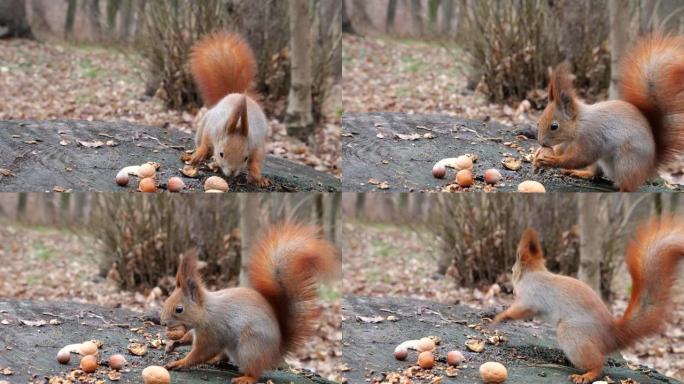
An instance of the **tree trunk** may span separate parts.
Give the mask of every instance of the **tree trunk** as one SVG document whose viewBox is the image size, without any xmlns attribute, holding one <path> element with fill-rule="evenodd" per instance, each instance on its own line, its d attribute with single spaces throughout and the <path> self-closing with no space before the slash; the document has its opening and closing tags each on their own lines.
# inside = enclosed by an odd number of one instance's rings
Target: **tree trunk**
<svg viewBox="0 0 684 384">
<path fill-rule="evenodd" d="M 365 208 L 366 194 L 364 193 L 356 193 L 355 210 L 355 218 L 358 219 L 362 217 L 362 216 L 365 212 Z"/>
<path fill-rule="evenodd" d="M 76 8 L 76 0 L 66 0 L 68 4 L 65 21 L 65 25 L 64 32 L 65 38 L 69 38 L 72 36 L 74 27 Z"/>
<path fill-rule="evenodd" d="M 387 8 L 386 17 L 385 31 L 386 33 L 390 33 L 394 28 L 394 24 L 396 15 L 396 11 L 398 0 L 389 0 Z"/>
<path fill-rule="evenodd" d="M 130 29 L 132 24 L 133 18 L 133 11 L 134 9 L 132 0 L 123 0 L 122 4 L 121 17 L 121 23 L 119 29 L 119 38 L 123 41 L 127 41 L 130 34 Z"/>
<path fill-rule="evenodd" d="M 26 7 L 25 0 L 0 0 L 0 38 L 13 38 L 17 37 L 28 38 L 34 38 L 26 15 Z"/>
<path fill-rule="evenodd" d="M 20 222 L 24 220 L 26 212 L 28 196 L 26 192 L 21 192 L 18 197 L 18 201 L 16 215 L 16 219 Z"/>
<path fill-rule="evenodd" d="M 626 47 L 628 40 L 629 10 L 628 5 L 624 2 L 620 0 L 609 0 L 610 28 L 611 64 L 611 70 L 609 92 L 609 99 L 618 99 L 619 62 Z"/>
<path fill-rule="evenodd" d="M 411 12 L 413 32 L 413 36 L 423 36 L 423 27 L 422 8 L 422 4 L 421 0 L 411 0 Z"/>
<path fill-rule="evenodd" d="M 285 119 L 288 135 L 304 140 L 308 139 L 313 133 L 312 97 L 311 86 L 312 82 L 311 63 L 310 18 L 308 0 L 289 0 L 290 36 L 291 82 L 288 98 L 288 105 Z"/>
<path fill-rule="evenodd" d="M 248 286 L 247 266 L 249 262 L 249 249 L 257 235 L 259 228 L 260 194 L 252 193 L 244 193 L 240 195 L 240 221 L 241 243 L 241 260 L 240 265 L 241 265 L 239 278 L 240 286 Z"/>
<path fill-rule="evenodd" d="M 136 15 L 135 30 L 135 36 L 137 37 L 141 36 L 144 29 L 144 19 L 147 0 L 139 0 L 137 3 Z"/>
<path fill-rule="evenodd" d="M 454 0 L 443 0 L 442 3 L 443 5 L 441 27 L 441 33 L 444 37 L 448 37 L 451 30 L 451 25 L 453 17 L 454 7 Z"/>
<path fill-rule="evenodd" d="M 38 31 L 38 33 L 52 34 L 52 31 L 46 17 L 45 5 L 43 0 L 31 0 L 30 4 L 32 12 L 32 19 L 31 24 L 34 31 Z"/>
<path fill-rule="evenodd" d="M 600 238 L 600 224 L 596 217 L 599 207 L 599 201 L 600 195 L 595 193 L 583 193 L 578 195 L 579 222 L 580 238 L 580 263 L 578 273 L 578 279 L 589 285 L 595 292 L 600 294 L 600 272 L 601 250 L 602 246 Z"/>
<path fill-rule="evenodd" d="M 100 5 L 100 0 L 90 0 L 88 9 L 88 13 L 89 23 L 90 23 L 94 38 L 97 40 L 102 37 L 102 33 Z"/>
<path fill-rule="evenodd" d="M 116 22 L 117 14 L 121 5 L 121 0 L 107 0 L 107 6 L 106 10 L 107 14 L 107 26 L 111 35 L 116 30 Z"/>
<path fill-rule="evenodd" d="M 362 32 L 364 27 L 365 28 L 372 24 L 369 16 L 366 10 L 366 0 L 352 0 L 353 7 L 351 17 L 351 22 L 354 29 L 357 33 L 360 29 Z"/>
<path fill-rule="evenodd" d="M 347 11 L 346 0 L 342 0 L 342 29 L 343 33 L 348 33 L 352 34 L 355 33 L 352 24 L 351 19 Z"/>
</svg>

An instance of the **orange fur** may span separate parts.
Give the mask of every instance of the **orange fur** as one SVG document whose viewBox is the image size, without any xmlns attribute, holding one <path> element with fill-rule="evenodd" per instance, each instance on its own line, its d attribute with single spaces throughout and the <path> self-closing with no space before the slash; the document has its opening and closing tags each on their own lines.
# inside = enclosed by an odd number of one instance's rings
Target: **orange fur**
<svg viewBox="0 0 684 384">
<path fill-rule="evenodd" d="M 281 329 L 282 342 L 281 351 L 286 354 L 296 350 L 313 332 L 313 321 L 317 315 L 313 303 L 317 295 L 316 283 L 319 279 L 332 277 L 338 271 L 338 263 L 335 250 L 331 243 L 321 238 L 316 227 L 285 223 L 267 230 L 252 250 L 248 274 L 252 288 L 262 294 L 274 309 Z"/>
<path fill-rule="evenodd" d="M 626 262 L 633 281 L 631 296 L 628 306 L 622 318 L 616 322 L 618 330 L 618 346 L 623 347 L 644 336 L 658 332 L 664 324 L 670 311 L 670 304 L 671 288 L 675 281 L 678 263 L 684 258 L 684 222 L 671 217 L 665 217 L 658 219 L 652 219 L 638 230 L 633 239 L 629 244 L 626 251 Z"/>
<path fill-rule="evenodd" d="M 238 33 L 230 33 L 221 31 L 208 35 L 194 45 L 190 57 L 190 70 L 205 104 L 210 107 L 219 102 L 222 98 L 231 93 L 244 93 L 251 90 L 256 72 L 256 62 L 252 51 L 248 43 Z"/>
<path fill-rule="evenodd" d="M 653 131 L 657 152 L 657 165 L 663 165 L 668 164 L 684 151 L 684 37 L 655 34 L 649 37 L 640 39 L 636 45 L 622 60 L 620 67 L 620 75 L 619 88 L 622 99 L 637 107 L 647 118 Z"/>
<path fill-rule="evenodd" d="M 518 253 L 520 254 L 521 266 L 525 269 L 532 270 L 545 268 L 544 265 L 543 253 L 537 232 L 531 228 L 527 228 L 521 238 L 518 248 Z"/>
</svg>

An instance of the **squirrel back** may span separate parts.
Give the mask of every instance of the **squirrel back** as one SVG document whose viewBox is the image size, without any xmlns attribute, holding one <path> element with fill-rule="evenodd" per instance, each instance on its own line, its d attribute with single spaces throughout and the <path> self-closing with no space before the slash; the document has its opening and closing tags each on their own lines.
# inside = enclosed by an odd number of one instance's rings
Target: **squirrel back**
<svg viewBox="0 0 684 384">
<path fill-rule="evenodd" d="M 285 223 L 269 228 L 251 250 L 248 271 L 249 282 L 252 288 L 260 293 L 268 302 L 275 312 L 281 332 L 281 353 L 286 354 L 295 350 L 314 332 L 313 321 L 318 315 L 313 303 L 317 296 L 317 282 L 334 276 L 339 268 L 335 249 L 331 243 L 320 237 L 318 228 L 299 224 Z"/>
<path fill-rule="evenodd" d="M 622 348 L 642 337 L 658 332 L 664 325 L 670 311 L 671 289 L 675 281 L 678 263 L 684 259 L 684 222 L 671 217 L 653 218 L 640 227 L 633 239 L 629 244 L 626 251 L 626 262 L 632 278 L 632 288 L 630 300 L 627 308 L 621 319 L 616 320 L 617 336 L 617 347 Z"/>
<path fill-rule="evenodd" d="M 626 54 L 620 65 L 620 78 L 618 86 L 620 91 L 621 99 L 637 107 L 648 120 L 652 130 L 656 146 L 656 163 L 660 166 L 669 164 L 684 152 L 684 37 L 655 34 L 639 40 L 633 49 Z"/>
<path fill-rule="evenodd" d="M 190 70 L 205 104 L 210 107 L 219 102 L 222 98 L 231 93 L 245 93 L 252 88 L 256 72 L 256 62 L 251 48 L 244 38 L 238 34 L 221 31 L 208 35 L 193 45 L 190 57 Z"/>
</svg>

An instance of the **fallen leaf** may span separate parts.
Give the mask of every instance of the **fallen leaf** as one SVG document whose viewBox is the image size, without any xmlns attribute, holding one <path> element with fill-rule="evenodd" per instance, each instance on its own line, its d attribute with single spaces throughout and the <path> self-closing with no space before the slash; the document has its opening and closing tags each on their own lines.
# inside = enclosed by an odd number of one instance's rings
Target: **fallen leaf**
<svg viewBox="0 0 684 384">
<path fill-rule="evenodd" d="M 196 167 L 190 165 L 186 165 L 180 170 L 182 174 L 186 176 L 187 177 L 193 178 L 197 178 L 199 175 L 199 169 Z"/>
<path fill-rule="evenodd" d="M 101 141 L 97 140 L 99 141 L 78 141 L 79 144 L 84 147 L 89 148 L 99 148 L 105 145 L 105 143 Z"/>
<path fill-rule="evenodd" d="M 69 145 L 70 143 L 69 141 L 65 140 L 61 140 L 59 143 L 60 145 L 65 146 Z"/>
<path fill-rule="evenodd" d="M 515 171 L 519 170 L 522 166 L 521 161 L 518 159 L 513 157 L 507 156 L 509 157 L 505 157 L 502 161 L 503 166 L 508 169 Z"/>
<path fill-rule="evenodd" d="M 380 323 L 384 321 L 384 319 L 382 316 L 368 317 L 361 316 L 357 316 L 357 320 L 366 323 Z"/>
<path fill-rule="evenodd" d="M 407 134 L 403 134 L 395 133 L 394 136 L 403 140 L 414 141 L 419 139 L 422 137 L 421 135 L 417 133 Z"/>
<path fill-rule="evenodd" d="M 139 342 L 132 342 L 127 347 L 130 353 L 137 356 L 144 356 L 147 352 L 147 347 L 146 345 Z"/>
</svg>

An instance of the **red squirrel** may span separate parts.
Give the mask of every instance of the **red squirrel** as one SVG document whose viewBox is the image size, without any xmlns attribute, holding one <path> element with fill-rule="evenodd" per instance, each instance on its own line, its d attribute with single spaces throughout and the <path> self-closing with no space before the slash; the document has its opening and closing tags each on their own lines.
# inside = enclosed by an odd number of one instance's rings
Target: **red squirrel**
<svg viewBox="0 0 684 384">
<path fill-rule="evenodd" d="M 640 227 L 626 248 L 626 262 L 632 278 L 632 290 L 628 307 L 621 318 L 614 318 L 597 293 L 584 283 L 574 278 L 549 272 L 544 265 L 544 257 L 537 233 L 531 227 L 524 233 L 518 245 L 516 261 L 512 269 L 515 299 L 510 307 L 495 317 L 494 322 L 536 317 L 556 326 L 557 340 L 570 362 L 577 367 L 587 371 L 583 375 L 570 375 L 570 380 L 576 383 L 590 383 L 602 373 L 606 355 L 626 347 L 640 338 L 660 332 L 671 309 L 670 294 L 679 262 L 684 258 L 684 221 L 668 217 L 652 219 Z"/>
<path fill-rule="evenodd" d="M 170 346 L 169 350 L 178 345 L 192 343 L 192 349 L 184 358 L 167 364 L 168 369 L 188 368 L 203 363 L 219 361 L 225 356 L 238 366 L 243 375 L 232 380 L 235 384 L 255 384 L 263 371 L 280 363 L 286 355 L 295 351 L 313 334 L 317 311 L 314 304 L 317 294 L 317 283 L 323 279 L 333 277 L 339 268 L 334 246 L 328 241 L 321 238 L 317 227 L 298 224 L 282 224 L 269 228 L 251 249 L 247 271 L 250 287 L 238 287 L 211 292 L 206 289 L 197 269 L 197 251 L 186 252 L 181 258 L 176 277 L 176 288 L 164 304 L 161 314 L 161 321 L 167 328 L 167 337 L 178 341 Z M 179 330 L 188 331 L 180 338 Z"/>
<path fill-rule="evenodd" d="M 258 96 L 253 89 L 253 83 L 256 71 L 256 62 L 249 44 L 237 33 L 217 32 L 202 39 L 193 46 L 190 57 L 190 70 L 205 104 L 210 109 L 199 121 L 195 139 L 196 150 L 190 159 L 191 164 L 196 166 L 213 154 L 214 159 L 226 176 L 234 177 L 246 167 L 248 172 L 248 182 L 267 187 L 271 183 L 261 175 L 265 153 L 265 145 L 268 128 L 266 117 L 257 100 Z"/>
<path fill-rule="evenodd" d="M 584 178 L 591 178 L 601 173 L 614 181 L 621 191 L 634 191 L 684 151 L 684 37 L 675 36 L 654 35 L 640 39 L 634 48 L 626 54 L 621 63 L 619 84 L 620 100 L 610 100 L 589 105 L 582 102 L 576 97 L 566 63 L 559 65 L 553 72 L 548 88 L 549 102 L 538 122 L 538 140 L 542 147 L 536 153 L 534 163 L 536 167 L 566 168 L 571 175 Z"/>
</svg>

